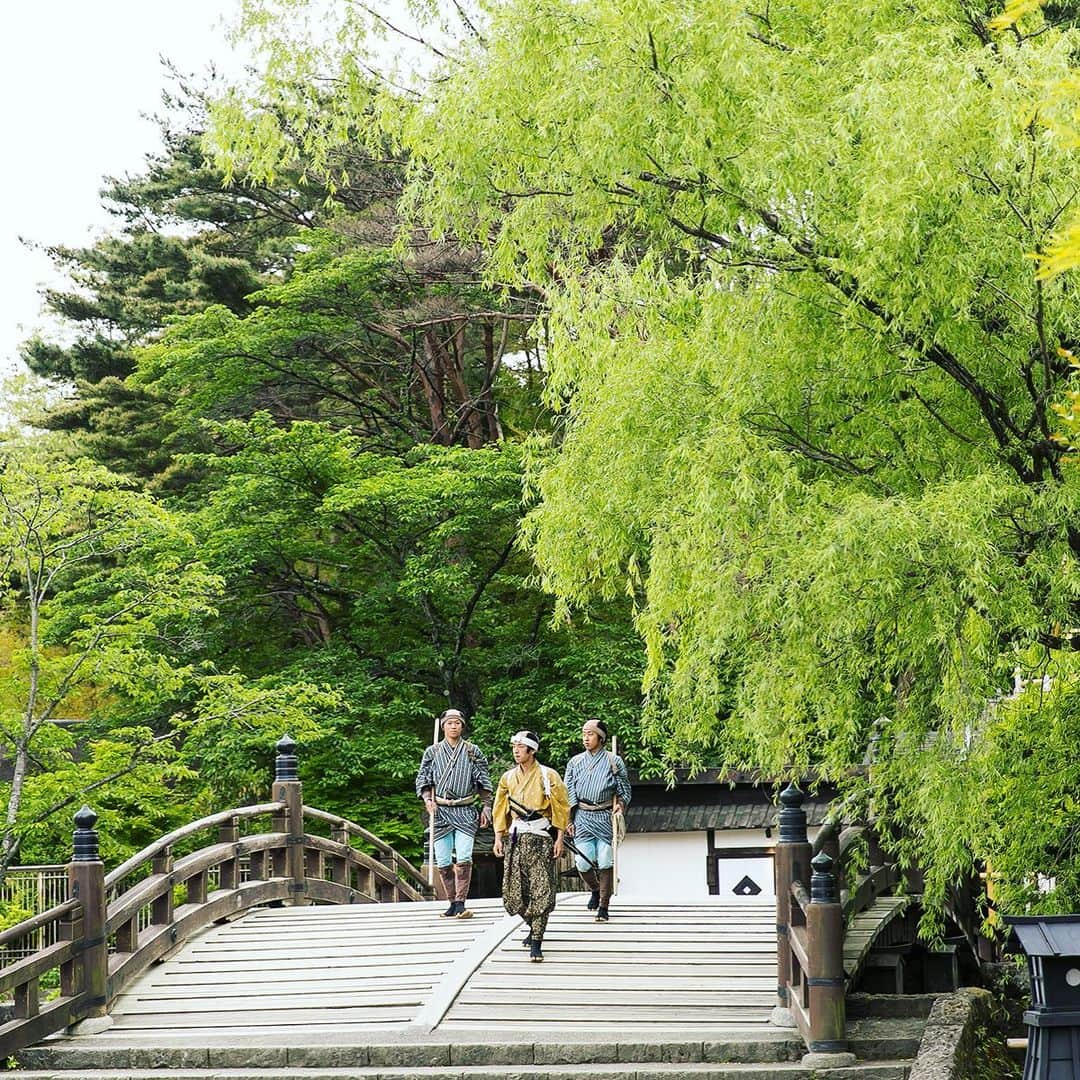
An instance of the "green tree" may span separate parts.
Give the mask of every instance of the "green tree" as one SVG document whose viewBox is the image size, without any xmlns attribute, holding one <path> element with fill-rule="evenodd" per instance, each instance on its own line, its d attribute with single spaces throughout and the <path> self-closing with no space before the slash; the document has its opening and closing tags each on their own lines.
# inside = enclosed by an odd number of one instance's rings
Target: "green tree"
<svg viewBox="0 0 1080 1080">
<path fill-rule="evenodd" d="M 0 679 L 0 739 L 13 773 L 3 788 L 4 818 L 0 835 L 0 874 L 25 849 L 69 826 L 68 819 L 58 826 L 55 815 L 92 791 L 97 799 L 119 799 L 133 811 L 111 840 L 138 834 L 140 824 L 167 817 L 169 783 L 186 776 L 168 736 L 141 724 L 115 724 L 106 732 L 90 724 L 76 734 L 53 723 L 81 704 L 103 707 L 114 694 L 160 707 L 191 675 L 168 661 L 167 645 L 209 612 L 218 583 L 197 561 L 191 536 L 167 513 L 116 475 L 45 440 L 10 437 L 0 442 L 0 616 L 8 630 L 6 656 Z M 84 744 L 73 757 L 77 737 Z"/>
<path fill-rule="evenodd" d="M 315 133 L 299 115 L 271 107 L 297 157 L 267 182 L 250 178 L 222 190 L 222 171 L 205 164 L 198 149 L 199 112 L 164 127 L 165 148 L 139 176 L 110 182 L 106 194 L 121 228 L 92 248 L 55 252 L 76 286 L 48 297 L 53 310 L 74 329 L 73 343 L 32 342 L 26 351 L 37 372 L 75 384 L 67 400 L 44 411 L 47 426 L 70 431 L 76 450 L 133 478 L 160 497 L 154 507 L 192 535 L 199 560 L 220 585 L 213 605 L 161 639 L 150 663 L 186 677 L 162 682 L 156 698 L 135 687 L 114 688 L 94 709 L 96 732 L 111 738 L 119 728 L 139 728 L 172 747 L 183 773 L 170 809 L 190 814 L 263 796 L 271 746 L 285 728 L 302 744 L 308 797 L 418 851 L 420 823 L 410 783 L 431 719 L 449 700 L 472 711 L 484 743 L 504 748 L 509 731 L 539 724 L 556 756 L 575 747 L 583 714 L 617 716 L 624 733 L 636 727 L 641 662 L 623 601 L 602 604 L 577 626 L 550 626 L 553 603 L 532 584 L 533 563 L 515 544 L 522 508 L 521 434 L 551 421 L 541 401 L 543 343 L 531 335 L 539 294 L 531 287 L 493 290 L 477 274 L 479 250 L 403 227 L 397 206 L 408 162 L 383 136 L 333 149 L 321 180 L 304 153 Z M 107 607 L 116 568 L 109 565 L 65 592 L 56 642 Z M 32 777 L 55 794 L 72 776 L 62 747 Z M 35 851 L 49 844 L 45 829 L 35 832 Z"/>
<path fill-rule="evenodd" d="M 45 307 L 65 329 L 61 340 L 39 335 L 23 344 L 22 355 L 31 371 L 65 387 L 38 419 L 39 425 L 73 434 L 83 452 L 116 471 L 179 489 L 189 478 L 171 471 L 175 453 L 201 445 L 189 430 L 179 435 L 169 417 L 170 399 L 124 382 L 133 369 L 136 351 L 159 334 L 168 321 L 217 305 L 240 316 L 251 310 L 247 296 L 288 270 L 298 242 L 295 238 L 327 215 L 327 188 L 301 182 L 296 175 L 283 175 L 274 187 L 251 184 L 243 189 L 223 187 L 221 173 L 207 163 L 199 144 L 205 109 L 202 92 L 177 80 L 176 91 L 165 100 L 166 116 L 159 121 L 162 149 L 149 155 L 140 174 L 107 178 L 100 195 L 117 228 L 88 247 L 54 246 L 46 250 L 70 284 L 44 292 Z M 376 183 L 358 170 L 356 186 L 340 189 L 340 200 L 364 206 L 363 183 Z"/>
<path fill-rule="evenodd" d="M 174 402 L 168 418 L 183 430 L 199 429 L 201 421 L 250 416 L 263 409 L 283 424 L 302 417 L 352 431 L 377 453 L 403 453 L 419 442 L 480 447 L 502 439 L 499 403 L 501 386 L 515 378 L 502 367 L 508 349 L 518 344 L 527 315 L 499 310 L 498 299 L 473 286 L 426 276 L 384 248 L 371 248 L 346 235 L 324 229 L 306 234 L 288 279 L 250 294 L 248 312 L 237 313 L 220 304 L 174 323 L 151 345 L 141 351 L 130 383 Z"/>
<path fill-rule="evenodd" d="M 1064 783 L 1031 784 L 1041 746 L 1069 743 L 1077 618 L 1080 474 L 1065 465 L 1053 407 L 1071 386 L 1080 312 L 1070 280 L 1043 278 L 1030 254 L 1045 251 L 1080 187 L 1080 161 L 1031 115 L 1032 88 L 1074 78 L 1077 32 L 1070 17 L 995 37 L 988 11 L 952 0 L 899 4 L 786 5 L 550 0 L 540 3 L 498 2 L 404 94 L 353 81 L 318 128 L 324 144 L 382 122 L 400 139 L 412 165 L 404 202 L 434 234 L 485 246 L 488 279 L 540 290 L 550 306 L 549 402 L 563 412 L 557 453 L 538 456 L 530 481 L 541 496 L 527 529 L 544 582 L 568 608 L 632 591 L 647 652 L 654 735 L 679 755 L 694 747 L 778 774 L 816 770 L 848 787 L 879 716 L 881 758 L 867 797 L 906 833 L 905 852 L 926 864 L 935 897 L 984 856 L 1002 870 L 1005 902 L 1068 908 L 1080 899 L 1070 875 L 1055 871 L 1076 855 L 1077 811 L 1061 792 L 1080 778 L 1063 754 Z M 233 97 L 220 109 L 214 137 L 225 158 L 270 175 L 281 156 L 270 115 Z M 366 56 L 366 38 L 348 24 L 330 52 L 301 51 L 292 69 L 344 74 Z M 1015 673 L 1051 677 L 1059 692 L 1005 698 Z M 1047 824 L 1034 845 L 1017 839 L 1035 816 Z M 1035 895 L 1037 874 L 1056 876 L 1057 890 Z M 288 47 L 273 49 L 281 91 Z"/>
</svg>

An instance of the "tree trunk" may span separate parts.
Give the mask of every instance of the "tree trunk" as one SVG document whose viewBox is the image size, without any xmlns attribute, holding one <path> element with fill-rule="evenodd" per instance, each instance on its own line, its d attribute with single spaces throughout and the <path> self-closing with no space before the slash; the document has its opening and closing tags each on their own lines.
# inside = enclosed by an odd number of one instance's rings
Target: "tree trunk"
<svg viewBox="0 0 1080 1080">
<path fill-rule="evenodd" d="M 416 359 L 416 367 L 421 381 L 421 385 L 428 407 L 430 419 L 431 437 L 432 442 L 439 445 L 450 445 L 450 429 L 447 421 L 441 367 L 438 360 L 439 347 L 432 332 L 428 330 L 423 333 L 423 348 L 420 355 Z"/>
</svg>

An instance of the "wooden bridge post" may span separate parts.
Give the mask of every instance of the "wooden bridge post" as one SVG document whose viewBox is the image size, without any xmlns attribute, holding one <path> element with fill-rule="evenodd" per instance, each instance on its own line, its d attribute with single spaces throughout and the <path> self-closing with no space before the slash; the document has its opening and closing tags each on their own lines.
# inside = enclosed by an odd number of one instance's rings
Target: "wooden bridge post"
<svg viewBox="0 0 1080 1080">
<path fill-rule="evenodd" d="M 97 813 L 84 805 L 74 816 L 73 857 L 68 866 L 69 898 L 79 902 L 82 910 L 82 932 L 83 948 L 78 961 L 81 966 L 81 978 L 77 979 L 86 995 L 86 1007 L 80 1011 L 83 1018 L 74 1027 L 82 1033 L 91 1033 L 110 1027 L 112 1022 L 107 1013 L 108 953 L 105 931 L 106 921 L 106 906 L 104 865 L 100 857 L 98 834 L 94 827 L 98 820 Z"/>
<path fill-rule="evenodd" d="M 286 835 L 285 874 L 290 880 L 290 905 L 299 906 L 305 904 L 305 864 L 302 786 L 298 773 L 297 744 L 286 734 L 276 743 L 275 778 L 272 790 L 272 800 L 285 803 L 285 829 Z"/>
<path fill-rule="evenodd" d="M 396 902 L 400 900 L 400 895 L 396 884 L 397 880 L 397 857 L 392 851 L 381 851 L 377 857 L 379 862 L 389 869 L 393 875 L 393 880 L 379 880 L 378 887 L 379 902 L 384 903 Z"/>
<path fill-rule="evenodd" d="M 849 1053 L 846 1035 L 846 989 L 843 962 L 843 914 L 833 860 L 826 852 L 820 852 L 811 862 L 810 903 L 806 912 L 807 951 L 811 969 L 806 973 L 809 998 L 809 1053 L 803 1059 L 804 1064 L 810 1066 L 837 1066 L 854 1064 L 855 1056 Z"/>
<path fill-rule="evenodd" d="M 221 863 L 219 871 L 218 888 L 224 890 L 236 889 L 240 884 L 240 860 L 238 854 L 234 857 Z M 239 842 L 239 817 L 233 816 L 226 823 L 219 826 L 218 837 L 218 842 L 232 844 L 235 850 Z"/>
<path fill-rule="evenodd" d="M 791 917 L 791 886 L 796 880 L 808 887 L 810 878 L 810 861 L 812 850 L 807 838 L 807 817 L 803 807 L 806 795 L 792 783 L 780 793 L 779 836 L 774 855 L 776 905 L 777 953 L 777 1003 L 770 1020 L 776 1026 L 791 1028 L 797 1025 L 790 1008 L 789 996 L 792 971 L 789 932 Z"/>
</svg>

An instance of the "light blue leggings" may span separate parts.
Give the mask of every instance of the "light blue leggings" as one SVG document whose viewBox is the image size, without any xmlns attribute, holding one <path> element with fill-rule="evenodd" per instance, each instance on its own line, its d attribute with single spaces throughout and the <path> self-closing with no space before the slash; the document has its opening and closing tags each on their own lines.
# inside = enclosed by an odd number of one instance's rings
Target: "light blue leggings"
<svg viewBox="0 0 1080 1080">
<path fill-rule="evenodd" d="M 600 869 L 607 869 L 613 867 L 613 850 L 611 844 L 596 838 L 579 838 L 575 836 L 572 843 L 582 852 L 581 856 L 575 853 L 575 863 L 578 871 L 587 871 L 592 868 L 582 855 L 594 861 Z"/>
<path fill-rule="evenodd" d="M 462 863 L 471 861 L 474 847 L 474 836 L 461 830 L 454 830 L 435 840 L 434 848 L 437 867 L 444 868 L 450 866 L 456 852 L 457 862 Z"/>
</svg>

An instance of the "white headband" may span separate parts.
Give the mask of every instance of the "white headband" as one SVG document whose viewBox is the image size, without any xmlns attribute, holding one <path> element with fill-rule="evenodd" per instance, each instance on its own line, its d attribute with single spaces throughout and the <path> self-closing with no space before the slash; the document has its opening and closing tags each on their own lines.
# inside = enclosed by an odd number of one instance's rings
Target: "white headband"
<svg viewBox="0 0 1080 1080">
<path fill-rule="evenodd" d="M 459 710 L 451 708 L 445 711 L 440 718 L 440 723 L 450 719 L 455 718 L 464 721 L 463 713 Z"/>
<path fill-rule="evenodd" d="M 529 732 L 525 731 L 520 731 L 509 738 L 511 745 L 518 743 L 537 751 L 539 747 L 538 741 L 531 737 Z"/>
</svg>

